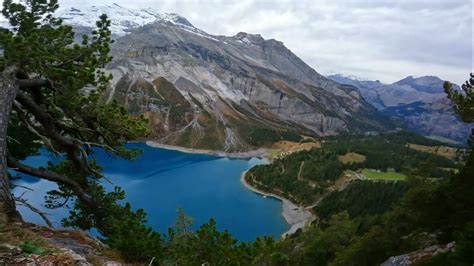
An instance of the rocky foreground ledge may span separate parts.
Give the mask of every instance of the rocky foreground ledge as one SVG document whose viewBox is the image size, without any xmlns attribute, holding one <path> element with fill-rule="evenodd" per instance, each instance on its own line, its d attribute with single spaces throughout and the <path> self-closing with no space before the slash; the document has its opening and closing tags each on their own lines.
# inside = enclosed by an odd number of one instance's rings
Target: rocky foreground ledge
<svg viewBox="0 0 474 266">
<path fill-rule="evenodd" d="M 75 230 L 53 229 L 47 227 L 26 223 L 12 223 L 10 224 L 0 224 L 0 265 L 122 265 L 123 263 L 120 259 L 118 254 L 113 254 L 104 244 L 97 240 L 80 231 Z"/>
</svg>

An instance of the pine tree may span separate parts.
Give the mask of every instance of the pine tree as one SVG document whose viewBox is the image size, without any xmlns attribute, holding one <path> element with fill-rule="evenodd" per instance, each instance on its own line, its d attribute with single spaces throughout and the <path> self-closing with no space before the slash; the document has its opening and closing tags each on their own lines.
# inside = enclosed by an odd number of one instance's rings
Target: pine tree
<svg viewBox="0 0 474 266">
<path fill-rule="evenodd" d="M 459 92 L 454 89 L 452 84 L 446 81 L 444 85 L 445 92 L 447 93 L 448 97 L 454 105 L 454 110 L 465 123 L 474 123 L 474 73 L 470 73 L 470 79 L 464 83 L 461 87 L 464 92 Z M 469 139 L 469 143 L 471 146 L 474 145 L 474 128 Z"/>
<path fill-rule="evenodd" d="M 146 135 L 148 131 L 146 121 L 141 117 L 132 117 L 127 114 L 125 109 L 114 102 L 108 104 L 101 102 L 101 94 L 107 87 L 112 77 L 102 70 L 111 59 L 109 55 L 111 39 L 110 22 L 105 15 L 101 16 L 96 29 L 89 36 L 83 35 L 81 44 L 74 41 L 75 34 L 72 27 L 63 24 L 62 20 L 54 17 L 53 13 L 58 7 L 58 0 L 29 0 L 16 3 L 11 0 L 4 0 L 2 14 L 9 20 L 10 28 L 0 30 L 0 144 L 0 211 L 13 220 L 18 217 L 14 202 L 23 200 L 11 195 L 10 184 L 7 167 L 19 172 L 57 183 L 60 189 L 49 192 L 47 204 L 51 207 L 59 207 L 69 200 L 75 204 L 64 224 L 86 229 L 96 227 L 104 236 L 111 235 L 116 223 L 126 216 L 134 217 L 137 224 L 142 224 L 145 215 L 141 212 L 136 213 L 116 202 L 124 197 L 124 192 L 118 187 L 107 194 L 101 184 L 103 177 L 100 166 L 92 159 L 93 148 L 103 149 L 112 154 L 129 158 L 136 152 L 122 148 L 125 142 Z M 44 168 L 37 168 L 23 163 L 22 159 L 37 152 L 40 147 L 44 147 L 53 153 L 65 155 L 65 159 L 56 165 L 51 164 Z"/>
</svg>

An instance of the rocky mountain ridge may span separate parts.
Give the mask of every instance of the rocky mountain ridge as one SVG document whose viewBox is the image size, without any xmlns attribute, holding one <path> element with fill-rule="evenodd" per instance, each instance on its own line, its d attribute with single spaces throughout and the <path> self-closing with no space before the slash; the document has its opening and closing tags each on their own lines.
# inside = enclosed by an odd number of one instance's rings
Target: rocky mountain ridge
<svg viewBox="0 0 474 266">
<path fill-rule="evenodd" d="M 421 134 L 434 137 L 457 142 L 464 142 L 470 134 L 470 127 L 461 121 L 454 113 L 452 104 L 445 94 L 443 87 L 444 81 L 435 76 L 427 76 L 417 77 L 409 76 L 391 84 L 384 84 L 379 81 L 363 80 L 354 79 L 350 77 L 340 74 L 327 76 L 331 79 L 342 84 L 347 84 L 359 88 L 364 98 L 377 109 L 388 116 L 395 118 L 401 121 L 411 130 Z"/>
<path fill-rule="evenodd" d="M 112 47 L 113 60 L 106 69 L 114 76 L 110 89 L 104 97 L 106 101 L 116 100 L 126 105 L 131 114 L 148 116 L 152 133 L 151 138 L 162 143 L 187 147 L 232 151 L 241 151 L 267 145 L 281 139 L 299 140 L 300 135 L 325 136 L 348 132 L 380 131 L 387 129 L 384 120 L 363 98 L 356 87 L 339 84 L 319 74 L 291 51 L 281 42 L 273 39 L 267 40 L 260 35 L 241 32 L 233 36 L 218 36 L 209 34 L 196 28 L 185 18 L 175 14 L 161 14 L 150 9 L 131 10 L 115 4 L 103 7 L 95 6 L 87 9 L 71 8 L 58 14 L 68 23 L 74 26 L 79 32 L 90 29 L 94 24 L 94 18 L 106 12 L 112 21 L 112 31 L 117 38 Z"/>
</svg>

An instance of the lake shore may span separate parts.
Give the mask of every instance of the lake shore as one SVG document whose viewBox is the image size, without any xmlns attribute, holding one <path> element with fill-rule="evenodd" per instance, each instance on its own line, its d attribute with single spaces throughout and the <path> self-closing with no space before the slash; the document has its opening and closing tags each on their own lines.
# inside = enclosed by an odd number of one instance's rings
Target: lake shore
<svg viewBox="0 0 474 266">
<path fill-rule="evenodd" d="M 293 234 L 299 229 L 303 228 L 315 220 L 315 215 L 303 207 L 296 204 L 283 197 L 262 191 L 250 185 L 245 179 L 246 170 L 241 175 L 240 182 L 248 189 L 257 194 L 267 197 L 271 197 L 281 201 L 283 204 L 283 209 L 282 214 L 287 223 L 292 226 L 289 230 L 282 234 L 282 237 Z M 145 143 L 151 147 L 177 151 L 186 153 L 210 155 L 212 156 L 223 157 L 238 159 L 243 159 L 260 158 L 265 159 L 269 164 L 268 154 L 268 150 L 263 148 L 256 150 L 244 152 L 234 152 L 232 153 L 221 151 L 187 148 L 164 144 L 153 141 L 146 141 Z"/>
<path fill-rule="evenodd" d="M 267 149 L 261 148 L 261 149 L 244 152 L 230 152 L 210 150 L 199 149 L 187 148 L 164 144 L 153 141 L 146 141 L 145 143 L 149 146 L 156 148 L 179 151 L 184 153 L 201 154 L 214 156 L 221 157 L 225 157 L 237 159 L 241 159 L 262 158 L 267 158 L 268 153 Z"/>
<path fill-rule="evenodd" d="M 270 193 L 265 192 L 258 189 L 249 184 L 245 179 L 246 172 L 245 170 L 242 174 L 240 179 L 242 184 L 248 189 L 255 193 L 264 196 L 274 198 L 283 202 L 283 210 L 282 214 L 285 219 L 291 226 L 289 230 L 282 234 L 282 238 L 292 234 L 293 234 L 299 229 L 301 229 L 308 225 L 313 221 L 314 221 L 315 217 L 312 213 L 301 206 L 298 206 L 292 202 L 287 199 L 277 195 Z"/>
</svg>

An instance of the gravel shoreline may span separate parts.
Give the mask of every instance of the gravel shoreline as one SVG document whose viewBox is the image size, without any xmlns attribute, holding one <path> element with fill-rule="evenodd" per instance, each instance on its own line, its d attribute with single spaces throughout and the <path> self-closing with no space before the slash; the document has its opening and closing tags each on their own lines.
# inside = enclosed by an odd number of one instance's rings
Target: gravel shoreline
<svg viewBox="0 0 474 266">
<path fill-rule="evenodd" d="M 315 217 L 312 213 L 304 208 L 305 207 L 298 206 L 287 199 L 280 196 L 262 191 L 252 186 L 245 180 L 246 171 L 242 173 L 240 180 L 242 184 L 248 189 L 260 195 L 274 198 L 283 202 L 283 210 L 282 214 L 286 221 L 291 227 L 288 231 L 282 234 L 282 238 L 295 233 L 298 229 L 303 228 L 308 225 L 313 221 L 314 221 Z"/>
<path fill-rule="evenodd" d="M 164 144 L 152 141 L 146 141 L 145 143 L 149 146 L 156 148 L 179 151 L 184 153 L 201 154 L 210 155 L 220 157 L 225 157 L 237 159 L 250 159 L 255 157 L 258 158 L 265 158 L 267 154 L 267 150 L 263 148 L 256 150 L 249 151 L 245 152 L 233 152 L 229 153 L 229 152 L 209 150 L 180 147 L 171 145 Z"/>
</svg>

